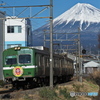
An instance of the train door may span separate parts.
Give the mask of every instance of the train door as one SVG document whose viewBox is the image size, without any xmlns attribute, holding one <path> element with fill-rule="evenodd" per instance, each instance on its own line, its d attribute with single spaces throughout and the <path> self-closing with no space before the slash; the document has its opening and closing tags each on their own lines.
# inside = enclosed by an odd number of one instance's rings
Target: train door
<svg viewBox="0 0 100 100">
<path fill-rule="evenodd" d="M 42 60 L 43 60 L 42 64 L 43 70 L 42 68 L 43 72 L 44 73 L 42 73 L 44 77 L 45 75 L 45 56 L 46 55 L 42 56 Z"/>
<path fill-rule="evenodd" d="M 40 76 L 44 76 L 45 74 L 45 56 L 41 54 L 36 54 L 36 59 L 38 70 L 38 75 Z"/>
<path fill-rule="evenodd" d="M 55 56 L 54 61 L 54 69 L 53 67 L 54 71 L 54 75 L 57 76 L 60 74 L 59 67 L 60 65 L 59 58 L 56 58 Z"/>
<path fill-rule="evenodd" d="M 36 61 L 38 72 L 37 70 L 37 74 L 39 77 L 42 73 L 41 72 L 41 55 L 40 54 L 36 54 Z"/>
<path fill-rule="evenodd" d="M 49 56 L 45 56 L 45 75 L 48 76 L 50 75 L 50 65 Z"/>
</svg>

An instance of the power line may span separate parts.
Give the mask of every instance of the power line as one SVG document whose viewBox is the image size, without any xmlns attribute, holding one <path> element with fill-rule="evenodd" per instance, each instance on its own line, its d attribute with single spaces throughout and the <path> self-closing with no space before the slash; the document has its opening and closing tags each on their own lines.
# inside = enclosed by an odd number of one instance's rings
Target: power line
<svg viewBox="0 0 100 100">
<path fill-rule="evenodd" d="M 7 6 L 3 7 L 5 6 L 1 7 L 0 8 L 16 8 L 29 7 L 50 7 L 50 5 L 30 5 L 28 6 Z"/>
</svg>

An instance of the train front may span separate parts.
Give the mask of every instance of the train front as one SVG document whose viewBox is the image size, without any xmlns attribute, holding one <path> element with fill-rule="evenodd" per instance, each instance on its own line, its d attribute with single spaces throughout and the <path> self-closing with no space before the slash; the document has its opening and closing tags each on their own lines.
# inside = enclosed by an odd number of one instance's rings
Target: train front
<svg viewBox="0 0 100 100">
<path fill-rule="evenodd" d="M 27 47 L 26 48 L 24 47 L 17 47 L 13 48 L 9 48 L 11 49 L 4 50 L 3 55 L 3 70 L 4 80 L 8 83 L 18 84 L 19 82 L 19 84 L 22 83 L 23 85 L 23 81 L 25 84 L 25 82 L 30 81 L 30 80 L 33 76 L 34 78 L 35 68 L 34 53 L 32 49 Z"/>
</svg>

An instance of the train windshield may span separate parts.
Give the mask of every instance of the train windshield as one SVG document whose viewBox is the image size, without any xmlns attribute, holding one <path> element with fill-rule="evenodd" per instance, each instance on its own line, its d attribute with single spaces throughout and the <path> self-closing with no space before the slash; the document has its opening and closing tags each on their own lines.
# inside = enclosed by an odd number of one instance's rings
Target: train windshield
<svg viewBox="0 0 100 100">
<path fill-rule="evenodd" d="M 27 63 L 31 63 L 31 55 L 19 55 L 19 63 L 24 63 L 22 64 Z"/>
<path fill-rule="evenodd" d="M 6 58 L 6 65 L 18 64 L 17 63 L 17 58 Z"/>
</svg>

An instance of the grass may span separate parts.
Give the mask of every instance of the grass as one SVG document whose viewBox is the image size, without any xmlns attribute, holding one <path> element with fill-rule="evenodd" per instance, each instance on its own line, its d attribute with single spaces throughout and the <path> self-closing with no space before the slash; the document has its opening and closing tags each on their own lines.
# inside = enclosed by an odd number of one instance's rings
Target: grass
<svg viewBox="0 0 100 100">
<path fill-rule="evenodd" d="M 41 97 L 48 100 L 52 100 L 56 98 L 57 96 L 56 92 L 54 91 L 55 90 L 50 88 L 44 87 L 39 91 L 40 98 Z"/>
<path fill-rule="evenodd" d="M 16 93 L 17 96 L 14 98 L 9 100 L 91 100 L 95 97 L 81 96 L 76 96 L 72 97 L 70 96 L 70 92 L 73 92 L 71 91 L 76 92 L 98 92 L 99 88 L 98 85 L 95 84 L 92 80 L 88 79 L 83 79 L 83 82 L 81 83 L 77 81 L 74 81 L 73 83 L 66 85 L 62 86 L 58 85 L 55 87 L 54 88 L 46 87 L 41 88 L 39 91 L 37 91 L 34 93 L 30 95 L 31 94 L 26 94 L 26 93 L 22 95 L 20 99 L 19 96 L 20 98 L 20 91 L 17 95 Z"/>
<path fill-rule="evenodd" d="M 75 97 L 71 97 L 69 92 L 68 92 L 66 88 L 61 89 L 59 91 L 61 96 L 62 95 L 64 98 L 64 100 L 76 100 L 76 98 Z"/>
<path fill-rule="evenodd" d="M 44 98 L 42 99 L 45 100 L 76 100 L 75 97 L 71 97 L 69 92 L 68 92 L 66 88 L 59 88 L 57 87 L 53 89 L 47 87 L 43 87 L 39 92 L 40 97 Z"/>
</svg>

